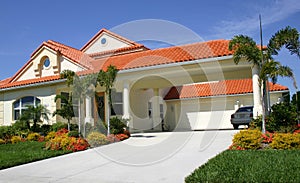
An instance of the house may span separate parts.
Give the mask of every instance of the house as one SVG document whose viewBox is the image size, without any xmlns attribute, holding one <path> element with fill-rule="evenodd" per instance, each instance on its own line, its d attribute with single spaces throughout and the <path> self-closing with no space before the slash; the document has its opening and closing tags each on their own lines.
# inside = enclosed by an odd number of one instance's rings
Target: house
<svg viewBox="0 0 300 183">
<path fill-rule="evenodd" d="M 233 52 L 228 50 L 228 40 L 216 40 L 150 50 L 143 45 L 132 41 L 105 29 L 102 29 L 84 45 L 80 50 L 51 40 L 44 42 L 32 53 L 28 62 L 16 73 L 11 77 L 0 81 L 0 125 L 9 125 L 17 120 L 28 105 L 35 105 L 42 104 L 52 113 L 61 106 L 60 102 L 55 103 L 54 99 L 57 94 L 63 94 L 67 95 L 71 92 L 64 79 L 60 79 L 59 75 L 64 69 L 72 70 L 82 77 L 90 73 L 96 73 L 101 69 L 105 70 L 110 64 L 116 66 L 119 70 L 112 92 L 112 102 L 113 114 L 129 120 L 129 126 L 132 131 L 136 130 L 161 131 L 163 123 L 165 129 L 172 130 L 187 130 L 232 128 L 230 121 L 230 116 L 239 106 L 254 105 L 254 116 L 261 114 L 260 90 L 258 84 L 258 72 L 256 67 L 252 67 L 247 61 L 242 61 L 239 65 L 234 64 L 232 57 Z M 83 121 L 92 125 L 97 121 L 106 119 L 109 105 L 103 88 L 98 86 L 93 95 L 87 96 L 83 101 L 83 110 L 79 118 L 74 118 L 74 122 Z M 272 104 L 278 102 L 286 92 L 289 92 L 287 87 L 277 84 L 270 83 L 270 96 Z M 51 116 L 49 120 L 42 123 L 49 124 L 64 120 L 59 116 Z"/>
</svg>

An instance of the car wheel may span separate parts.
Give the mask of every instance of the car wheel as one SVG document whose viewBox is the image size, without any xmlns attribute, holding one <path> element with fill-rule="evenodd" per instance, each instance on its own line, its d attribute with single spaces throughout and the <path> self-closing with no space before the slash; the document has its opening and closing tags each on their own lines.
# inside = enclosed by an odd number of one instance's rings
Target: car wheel
<svg viewBox="0 0 300 183">
<path fill-rule="evenodd" d="M 233 125 L 234 129 L 238 129 L 239 125 L 235 124 Z"/>
</svg>

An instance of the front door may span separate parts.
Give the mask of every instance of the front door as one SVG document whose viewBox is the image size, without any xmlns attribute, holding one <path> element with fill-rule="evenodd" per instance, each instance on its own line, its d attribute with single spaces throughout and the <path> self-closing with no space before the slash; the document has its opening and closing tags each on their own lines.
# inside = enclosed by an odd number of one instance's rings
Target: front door
<svg viewBox="0 0 300 183">
<path fill-rule="evenodd" d="M 95 97 L 96 101 L 95 100 L 96 104 L 96 106 L 97 114 L 96 112 L 97 116 L 97 119 L 102 121 L 103 123 L 105 120 L 105 99 L 103 91 L 102 93 L 97 93 Z"/>
</svg>

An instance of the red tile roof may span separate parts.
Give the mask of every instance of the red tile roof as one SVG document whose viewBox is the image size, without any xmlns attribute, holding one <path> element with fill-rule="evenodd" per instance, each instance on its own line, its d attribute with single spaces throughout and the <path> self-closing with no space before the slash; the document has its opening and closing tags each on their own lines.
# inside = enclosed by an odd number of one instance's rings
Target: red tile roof
<svg viewBox="0 0 300 183">
<path fill-rule="evenodd" d="M 32 79 L 25 80 L 12 82 L 13 83 L 8 83 L 4 85 L 0 85 L 0 88 L 8 88 L 20 86 L 24 85 L 28 85 L 33 84 L 47 82 L 57 80 L 61 79 L 60 78 L 60 75 L 55 75 L 53 76 L 49 76 L 43 77 Z"/>
<path fill-rule="evenodd" d="M 157 49 L 134 53 L 123 55 L 115 56 L 105 59 L 105 63 L 104 63 L 103 68 L 105 68 L 110 65 L 115 65 L 118 69 L 123 70 L 150 66 L 166 64 L 180 62 L 190 61 L 198 59 L 217 57 L 228 56 L 233 54 L 233 52 L 228 50 L 228 46 L 229 42 L 228 40 L 215 40 L 211 41 L 191 44 L 166 48 Z M 100 62 L 104 62 L 103 60 L 99 59 Z"/>
<path fill-rule="evenodd" d="M 85 51 L 85 49 L 89 47 L 101 34 L 105 32 L 106 33 L 123 41 L 132 45 L 133 46 L 144 46 L 140 44 L 127 39 L 110 31 L 108 31 L 108 30 L 104 28 L 102 29 L 91 38 L 80 50 L 81 51 Z"/>
<path fill-rule="evenodd" d="M 188 98 L 207 97 L 213 96 L 228 95 L 242 94 L 253 93 L 252 79 L 241 79 L 237 80 L 227 80 L 215 82 L 203 83 L 173 87 L 171 88 L 164 98 L 165 100 L 180 99 Z M 270 91 L 284 91 L 288 90 L 288 88 L 284 86 L 278 84 L 274 84 L 270 82 L 269 85 L 270 87 Z"/>
</svg>

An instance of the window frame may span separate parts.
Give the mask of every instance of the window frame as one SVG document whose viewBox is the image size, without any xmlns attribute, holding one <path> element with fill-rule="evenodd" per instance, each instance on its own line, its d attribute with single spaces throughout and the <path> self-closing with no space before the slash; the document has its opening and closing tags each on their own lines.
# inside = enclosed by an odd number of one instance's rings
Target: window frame
<svg viewBox="0 0 300 183">
<path fill-rule="evenodd" d="M 25 96 L 23 97 L 18 99 L 14 101 L 12 105 L 13 105 L 13 120 L 19 120 L 20 116 L 21 118 L 22 112 L 23 110 L 24 112 L 27 108 L 26 106 L 29 105 L 33 105 L 35 107 L 39 104 L 41 104 L 41 100 L 38 97 L 34 96 Z M 29 98 L 30 97 L 34 98 L 32 99 L 34 100 L 25 106 L 23 106 L 23 101 L 25 98 Z M 18 109 L 19 113 L 17 116 L 16 112 Z M 15 103 L 16 104 L 19 103 L 17 107 L 15 107 Z"/>
</svg>

